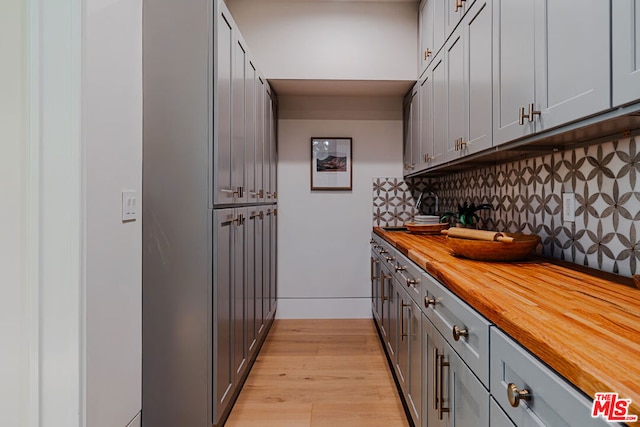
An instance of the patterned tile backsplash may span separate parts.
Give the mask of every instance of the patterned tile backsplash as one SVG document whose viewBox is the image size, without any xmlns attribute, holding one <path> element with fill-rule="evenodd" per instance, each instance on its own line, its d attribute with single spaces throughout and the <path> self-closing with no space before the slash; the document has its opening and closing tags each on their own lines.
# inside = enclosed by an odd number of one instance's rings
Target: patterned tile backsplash
<svg viewBox="0 0 640 427">
<path fill-rule="evenodd" d="M 628 276 L 640 272 L 640 151 L 634 137 L 578 148 L 537 157 L 434 178 L 409 179 L 407 183 L 401 178 L 375 178 L 373 186 L 373 224 L 377 226 L 401 225 L 415 214 L 416 199 L 424 190 L 438 195 L 439 211 L 456 210 L 457 204 L 464 201 L 492 204 L 494 211 L 481 211 L 480 228 L 540 235 L 542 243 L 538 249 L 540 253 L 602 270 Z M 562 196 L 563 192 L 574 192 L 576 201 L 575 222 L 562 222 Z"/>
</svg>

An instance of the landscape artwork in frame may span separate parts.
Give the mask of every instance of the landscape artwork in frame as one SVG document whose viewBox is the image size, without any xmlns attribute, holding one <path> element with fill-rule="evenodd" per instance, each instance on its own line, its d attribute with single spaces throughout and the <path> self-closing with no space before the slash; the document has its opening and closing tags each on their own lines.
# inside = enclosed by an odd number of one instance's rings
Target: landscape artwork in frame
<svg viewBox="0 0 640 427">
<path fill-rule="evenodd" d="M 311 190 L 352 190 L 352 138 L 341 137 L 339 138 L 333 137 L 325 138 L 313 137 L 311 140 Z"/>
</svg>

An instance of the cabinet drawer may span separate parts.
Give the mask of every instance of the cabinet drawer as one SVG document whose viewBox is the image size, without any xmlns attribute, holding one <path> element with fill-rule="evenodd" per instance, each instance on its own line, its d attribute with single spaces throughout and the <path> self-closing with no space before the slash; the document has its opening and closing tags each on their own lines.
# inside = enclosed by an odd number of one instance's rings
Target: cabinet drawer
<svg viewBox="0 0 640 427">
<path fill-rule="evenodd" d="M 485 386 L 489 388 L 489 328 L 491 324 L 483 317 L 429 275 L 425 275 L 423 279 L 425 291 L 422 303 L 427 316 L 448 342 Z"/>
<path fill-rule="evenodd" d="M 490 390 L 496 401 L 517 426 L 540 426 L 561 427 L 582 426 L 587 427 L 620 425 L 608 423 L 601 419 L 591 418 L 591 401 L 579 392 L 571 385 L 497 328 L 493 327 L 490 332 L 491 348 L 491 367 Z M 510 384 L 515 385 L 519 391 L 526 390 L 531 394 L 530 400 L 515 400 L 516 407 L 511 405 L 507 393 Z"/>
<path fill-rule="evenodd" d="M 424 294 L 422 288 L 424 280 L 424 274 L 420 268 L 406 257 L 398 252 L 394 252 L 395 258 L 392 269 L 395 273 L 395 276 L 399 283 L 401 283 L 411 298 L 420 306 L 421 300 L 421 296 Z"/>
</svg>

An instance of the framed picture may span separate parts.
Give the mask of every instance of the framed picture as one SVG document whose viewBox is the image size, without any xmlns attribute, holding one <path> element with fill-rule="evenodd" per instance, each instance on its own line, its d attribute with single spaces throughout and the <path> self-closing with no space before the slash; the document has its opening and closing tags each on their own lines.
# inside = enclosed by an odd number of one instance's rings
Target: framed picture
<svg viewBox="0 0 640 427">
<path fill-rule="evenodd" d="M 352 190 L 352 138 L 325 138 L 313 137 L 311 140 L 311 190 Z"/>
</svg>

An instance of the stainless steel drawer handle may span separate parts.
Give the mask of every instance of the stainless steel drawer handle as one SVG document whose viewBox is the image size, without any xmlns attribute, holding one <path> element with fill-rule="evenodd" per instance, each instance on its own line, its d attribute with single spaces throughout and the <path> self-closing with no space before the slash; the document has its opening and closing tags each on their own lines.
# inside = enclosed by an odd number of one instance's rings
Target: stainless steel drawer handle
<svg viewBox="0 0 640 427">
<path fill-rule="evenodd" d="M 459 342 L 460 337 L 463 337 L 468 338 L 468 330 L 466 329 L 461 329 L 456 325 L 454 325 L 452 331 L 454 340 Z"/>
<path fill-rule="evenodd" d="M 430 305 L 436 306 L 436 302 L 435 298 L 429 298 L 427 295 L 424 299 L 424 304 L 426 308 L 429 308 Z"/>
<path fill-rule="evenodd" d="M 413 287 L 419 283 L 419 280 L 417 279 L 407 278 L 406 281 L 407 286 Z"/>
<path fill-rule="evenodd" d="M 532 395 L 527 389 L 519 390 L 515 384 L 509 383 L 507 387 L 507 395 L 509 402 L 512 407 L 518 407 L 520 400 L 530 401 L 532 399 Z"/>
<path fill-rule="evenodd" d="M 385 258 L 387 262 L 391 262 L 395 260 L 395 257 L 393 256 L 386 256 L 383 258 Z"/>
<path fill-rule="evenodd" d="M 407 267 L 406 266 L 402 266 L 398 263 L 396 263 L 395 267 L 395 271 L 397 272 L 401 271 L 405 271 Z"/>
</svg>

